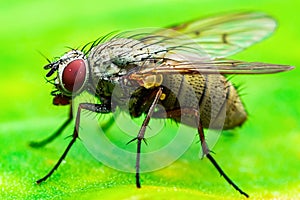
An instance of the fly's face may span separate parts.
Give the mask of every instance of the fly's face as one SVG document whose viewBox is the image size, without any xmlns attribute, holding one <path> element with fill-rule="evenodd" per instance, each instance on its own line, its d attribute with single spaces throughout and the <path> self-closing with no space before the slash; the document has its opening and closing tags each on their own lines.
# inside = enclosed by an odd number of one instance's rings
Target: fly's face
<svg viewBox="0 0 300 200">
<path fill-rule="evenodd" d="M 45 66 L 44 69 L 50 69 L 50 70 L 45 77 L 50 77 L 57 70 L 57 76 L 54 80 L 54 84 L 57 90 L 53 91 L 53 95 L 57 96 L 58 91 L 62 96 L 69 97 L 78 94 L 83 91 L 88 81 L 89 73 L 88 63 L 85 55 L 83 52 L 76 50 L 71 50 L 62 56 L 60 59 Z"/>
</svg>

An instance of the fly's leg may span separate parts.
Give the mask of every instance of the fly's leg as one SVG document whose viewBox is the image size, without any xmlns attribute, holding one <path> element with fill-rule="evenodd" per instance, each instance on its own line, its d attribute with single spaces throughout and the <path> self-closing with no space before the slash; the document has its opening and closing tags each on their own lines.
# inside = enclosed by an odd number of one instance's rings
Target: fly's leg
<svg viewBox="0 0 300 200">
<path fill-rule="evenodd" d="M 141 188 L 140 177 L 140 160 L 141 146 L 142 140 L 145 141 L 144 135 L 145 135 L 146 128 L 148 125 L 151 117 L 158 102 L 162 94 L 162 88 L 159 88 L 157 92 L 156 90 L 156 95 L 153 101 L 145 118 L 137 136 L 137 137 L 128 142 L 128 143 L 132 143 L 130 142 L 137 140 L 137 148 L 136 167 L 136 186 L 137 188 Z"/>
<path fill-rule="evenodd" d="M 49 172 L 48 174 L 47 174 L 42 178 L 36 181 L 38 184 L 42 182 L 47 180 L 59 166 L 63 160 L 64 160 L 67 154 L 78 137 L 79 134 L 78 134 L 80 122 L 80 116 L 82 109 L 98 113 L 109 113 L 111 112 L 111 108 L 110 105 L 104 104 L 96 104 L 86 103 L 82 103 L 80 104 L 79 104 L 78 108 L 74 130 L 72 137 L 72 139 L 68 145 L 64 152 L 55 165 Z"/>
<path fill-rule="evenodd" d="M 65 128 L 69 125 L 73 118 L 72 107 L 71 105 L 70 108 L 68 119 L 51 135 L 47 138 L 46 138 L 43 140 L 35 142 L 35 141 L 29 143 L 30 146 L 36 148 L 42 147 L 51 142 L 60 135 L 61 135 L 61 134 Z"/>
<path fill-rule="evenodd" d="M 240 189 L 225 173 L 216 161 L 212 156 L 206 142 L 205 137 L 203 130 L 203 128 L 199 119 L 198 130 L 198 132 L 200 139 L 203 155 L 204 156 L 206 156 L 214 166 L 220 174 L 220 175 L 224 177 L 227 182 L 241 194 L 247 197 L 248 199 L 249 195 Z"/>
</svg>

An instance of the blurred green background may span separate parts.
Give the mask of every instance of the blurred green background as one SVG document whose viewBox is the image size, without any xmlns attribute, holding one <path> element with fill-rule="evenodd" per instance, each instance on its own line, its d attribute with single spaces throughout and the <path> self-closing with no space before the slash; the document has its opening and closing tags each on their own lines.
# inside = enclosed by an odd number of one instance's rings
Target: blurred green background
<svg viewBox="0 0 300 200">
<path fill-rule="evenodd" d="M 72 132 L 72 127 L 68 128 L 65 134 L 43 149 L 33 149 L 28 146 L 29 141 L 45 138 L 64 121 L 68 112 L 68 108 L 52 106 L 52 98 L 49 94 L 53 87 L 44 80 L 45 72 L 42 68 L 47 62 L 38 52 L 38 50 L 50 58 L 61 55 L 67 50 L 66 46 L 79 47 L 111 31 L 147 27 L 162 27 L 183 22 L 208 15 L 234 11 L 263 11 L 277 19 L 280 25 L 272 37 L 233 57 L 233 58 L 250 61 L 258 61 L 299 66 L 300 22 L 298 17 L 300 2 L 295 0 L 284 1 L 279 0 L 239 1 L 203 0 L 197 1 L 159 0 L 102 1 L 89 0 L 83 1 L 47 1 L 29 0 L 25 1 L 2 1 L 0 8 L 1 29 L 0 34 L 0 89 L 1 93 L 0 116 L 0 199 L 66 199 L 71 198 L 118 199 L 241 199 L 240 194 L 230 187 L 206 159 L 198 160 L 199 144 L 195 143 L 180 159 L 170 166 L 159 171 L 142 175 L 142 190 L 136 190 L 134 175 L 117 171 L 104 166 L 87 153 L 81 142 L 77 142 L 67 157 L 66 161 L 48 181 L 41 185 L 35 185 L 34 181 L 46 173 L 54 164 L 70 140 L 63 138 Z M 243 84 L 243 100 L 250 115 L 248 121 L 240 128 L 223 134 L 214 149 L 215 157 L 223 168 L 240 187 L 250 194 L 252 199 L 299 199 L 300 183 L 300 135 L 299 74 L 299 67 L 292 71 L 280 74 L 268 75 L 234 77 L 235 82 Z"/>
</svg>

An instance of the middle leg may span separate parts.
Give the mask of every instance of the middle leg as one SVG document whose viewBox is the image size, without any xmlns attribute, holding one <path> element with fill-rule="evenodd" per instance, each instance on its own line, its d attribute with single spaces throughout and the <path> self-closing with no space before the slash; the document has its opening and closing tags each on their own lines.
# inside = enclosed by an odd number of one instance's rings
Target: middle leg
<svg viewBox="0 0 300 200">
<path fill-rule="evenodd" d="M 156 92 L 155 90 L 156 94 L 155 97 L 153 101 L 145 118 L 137 136 L 137 137 L 128 142 L 129 143 L 133 141 L 137 140 L 137 147 L 136 166 L 136 186 L 137 188 L 141 188 L 140 177 L 140 162 L 141 146 L 142 140 L 145 141 L 144 135 L 145 136 L 146 127 L 148 126 L 150 119 L 159 100 L 162 94 L 162 88 L 159 88 Z"/>
</svg>

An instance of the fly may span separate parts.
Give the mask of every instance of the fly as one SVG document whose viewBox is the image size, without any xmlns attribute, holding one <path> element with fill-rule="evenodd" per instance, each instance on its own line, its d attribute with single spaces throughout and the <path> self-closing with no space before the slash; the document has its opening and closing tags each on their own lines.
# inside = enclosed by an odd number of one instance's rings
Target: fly
<svg viewBox="0 0 300 200">
<path fill-rule="evenodd" d="M 140 161 L 142 141 L 145 140 L 145 131 L 151 118 L 169 118 L 175 121 L 197 128 L 203 154 L 226 180 L 232 186 L 243 195 L 248 197 L 247 193 L 240 189 L 224 172 L 212 156 L 205 139 L 203 128 L 230 129 L 242 125 L 247 118 L 246 112 L 235 87 L 225 78 L 225 74 L 265 74 L 281 72 L 291 70 L 293 66 L 253 62 L 248 62 L 225 59 L 227 57 L 237 53 L 269 36 L 275 30 L 276 24 L 274 19 L 262 13 L 250 12 L 221 15 L 193 21 L 164 29 L 126 32 L 108 35 L 84 46 L 81 50 L 73 49 L 65 54 L 57 60 L 46 65 L 44 69 L 49 70 L 46 77 L 51 77 L 56 73 L 52 81 L 55 86 L 53 103 L 57 105 L 72 105 L 72 98 L 86 91 L 94 95 L 102 103 L 80 103 L 77 108 L 74 130 L 71 141 L 56 164 L 48 174 L 36 182 L 41 183 L 49 178 L 65 158 L 70 149 L 79 136 L 80 117 L 83 110 L 104 114 L 114 112 L 118 107 L 122 110 L 128 109 L 129 114 L 134 117 L 146 116 L 136 137 L 131 140 L 137 142 L 136 159 L 136 186 L 140 189 Z M 32 146 L 43 146 L 57 137 L 72 120 L 72 111 L 67 121 L 50 137 L 40 142 L 32 143 Z M 156 109 L 157 104 L 165 110 Z"/>
</svg>

